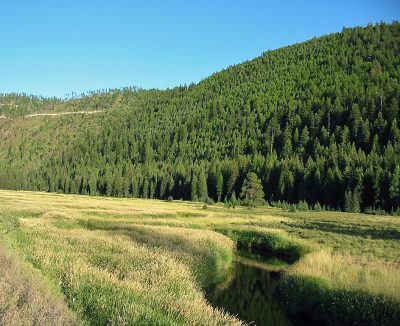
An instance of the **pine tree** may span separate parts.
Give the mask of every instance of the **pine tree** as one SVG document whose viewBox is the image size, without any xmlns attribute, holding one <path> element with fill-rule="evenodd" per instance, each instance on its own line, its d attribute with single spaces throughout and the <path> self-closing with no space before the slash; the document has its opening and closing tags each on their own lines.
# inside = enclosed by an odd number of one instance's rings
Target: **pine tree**
<svg viewBox="0 0 400 326">
<path fill-rule="evenodd" d="M 198 192 L 198 180 L 197 175 L 193 172 L 191 183 L 191 200 L 193 201 L 197 201 L 199 199 Z"/>
<path fill-rule="evenodd" d="M 143 181 L 142 192 L 142 197 L 145 198 L 149 198 L 149 180 L 147 176 L 145 176 Z"/>
<path fill-rule="evenodd" d="M 360 212 L 360 195 L 358 190 L 356 188 L 354 191 L 348 190 L 345 192 L 344 205 L 344 210 L 347 212 L 351 212 L 356 213 Z"/>
<path fill-rule="evenodd" d="M 301 136 L 301 146 L 305 148 L 307 147 L 309 140 L 309 133 L 308 128 L 309 127 L 305 126 L 302 131 Z"/>
<path fill-rule="evenodd" d="M 168 186 L 167 190 L 168 196 L 174 197 L 175 183 L 174 177 L 171 174 L 169 178 Z"/>
<path fill-rule="evenodd" d="M 289 125 L 287 124 L 284 131 L 283 136 L 283 142 L 282 157 L 285 158 L 290 157 L 290 156 L 292 153 L 292 144 L 291 133 Z"/>
<path fill-rule="evenodd" d="M 399 207 L 400 193 L 400 169 L 399 165 L 396 165 L 391 178 L 390 180 L 389 191 L 389 196 L 392 202 L 392 206 L 395 208 Z"/>
<path fill-rule="evenodd" d="M 346 190 L 344 200 L 344 208 L 345 212 L 352 212 L 353 210 L 353 196 L 351 191 L 350 190 Z"/>
<path fill-rule="evenodd" d="M 232 162 L 230 165 L 230 173 L 229 178 L 227 184 L 227 195 L 230 196 L 234 190 L 234 187 L 239 174 L 238 166 L 236 162 Z"/>
<path fill-rule="evenodd" d="M 262 204 L 264 200 L 264 194 L 262 185 L 261 181 L 255 173 L 249 172 L 247 175 L 242 187 L 241 195 L 242 201 L 244 205 L 253 207 Z"/>
<path fill-rule="evenodd" d="M 111 196 L 113 193 L 113 185 L 114 181 L 113 176 L 111 170 L 112 169 L 106 169 L 105 180 L 105 192 L 107 196 Z"/>
<path fill-rule="evenodd" d="M 238 204 L 238 202 L 236 197 L 236 193 L 237 192 L 233 191 L 230 199 L 230 202 L 233 208 L 237 208 L 236 207 Z"/>
<path fill-rule="evenodd" d="M 222 198 L 223 186 L 223 176 L 221 172 L 219 172 L 217 179 L 216 190 L 217 188 L 217 201 L 220 202 Z"/>
<path fill-rule="evenodd" d="M 122 173 L 118 170 L 117 170 L 114 177 L 113 195 L 118 197 L 122 195 L 123 193 L 123 180 L 121 174 Z"/>
<path fill-rule="evenodd" d="M 356 213 L 360 212 L 360 196 L 358 191 L 356 190 L 354 190 L 352 196 L 352 212 Z"/>
<path fill-rule="evenodd" d="M 201 170 L 198 179 L 198 196 L 200 200 L 205 200 L 208 196 L 207 179 L 205 175 L 205 172 L 202 168 Z"/>
<path fill-rule="evenodd" d="M 246 177 L 245 171 L 253 171 L 260 176 L 267 198 L 292 202 L 305 201 L 344 209 L 344 189 L 351 191 L 350 210 L 355 211 L 371 206 L 388 210 L 400 204 L 396 167 L 400 159 L 399 102 L 400 96 L 399 75 L 396 69 L 398 54 L 393 44 L 400 44 L 399 22 L 391 24 L 379 24 L 370 29 L 351 29 L 342 34 L 324 37 L 324 42 L 314 41 L 263 54 L 260 58 L 216 74 L 198 84 L 166 91 L 118 90 L 65 102 L 20 95 L 0 95 L 0 109 L 3 114 L 15 117 L 49 108 L 61 111 L 67 106 L 102 107 L 107 109 L 119 104 L 109 120 L 92 116 L 89 123 L 84 115 L 77 117 L 80 128 L 70 137 L 69 125 L 59 121 L 48 121 L 56 132 L 54 139 L 49 139 L 45 121 L 38 129 L 25 120 L 27 128 L 11 130 L 5 124 L 0 146 L 0 188 L 69 192 L 96 195 L 168 197 L 193 199 L 209 195 L 220 202 L 226 195 L 230 199 Z M 6 108 L 9 102 L 20 104 L 18 108 Z M 123 179 L 121 191 L 119 174 Z M 310 53 L 306 57 L 298 53 Z M 207 178 L 206 186 L 202 174 Z"/>
<path fill-rule="evenodd" d="M 161 177 L 160 184 L 160 199 L 162 199 L 166 198 L 167 186 L 167 182 L 165 177 L 163 177 L 162 179 Z"/>
</svg>

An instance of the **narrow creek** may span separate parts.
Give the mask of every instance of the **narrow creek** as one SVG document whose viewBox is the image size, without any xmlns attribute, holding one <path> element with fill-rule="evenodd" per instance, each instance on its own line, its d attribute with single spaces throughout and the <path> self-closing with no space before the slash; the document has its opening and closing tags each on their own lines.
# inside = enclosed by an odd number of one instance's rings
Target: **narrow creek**
<svg viewBox="0 0 400 326">
<path fill-rule="evenodd" d="M 222 308 L 228 312 L 236 316 L 245 322 L 260 326 L 269 325 L 273 326 L 290 325 L 298 326 L 309 325 L 317 325 L 310 320 L 307 316 L 290 316 L 286 315 L 277 295 L 276 290 L 279 279 L 285 269 L 290 265 L 281 259 L 248 249 L 242 249 L 238 251 L 235 264 L 231 271 L 225 280 L 207 290 L 206 295 L 207 300 L 215 307 Z"/>
</svg>

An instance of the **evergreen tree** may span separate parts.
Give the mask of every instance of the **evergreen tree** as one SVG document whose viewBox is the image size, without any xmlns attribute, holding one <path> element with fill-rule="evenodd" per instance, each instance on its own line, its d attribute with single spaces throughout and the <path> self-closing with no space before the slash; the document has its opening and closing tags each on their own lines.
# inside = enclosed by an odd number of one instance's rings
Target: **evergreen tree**
<svg viewBox="0 0 400 326">
<path fill-rule="evenodd" d="M 123 193 L 123 180 L 121 174 L 119 170 L 117 170 L 114 177 L 113 194 L 113 195 L 118 197 L 122 195 Z"/>
<path fill-rule="evenodd" d="M 390 178 L 389 194 L 390 200 L 391 198 L 393 208 L 396 209 L 399 207 L 400 195 L 400 168 L 397 164 L 393 172 L 391 179 Z"/>
<path fill-rule="evenodd" d="M 230 165 L 230 173 L 229 178 L 227 184 L 227 195 L 230 196 L 234 190 L 235 184 L 239 175 L 239 170 L 236 162 L 234 160 Z"/>
<path fill-rule="evenodd" d="M 309 133 L 308 128 L 309 127 L 305 126 L 304 127 L 301 134 L 301 146 L 305 148 L 307 147 L 309 140 Z"/>
<path fill-rule="evenodd" d="M 193 171 L 191 183 L 191 200 L 193 201 L 197 201 L 199 198 L 198 192 L 199 188 L 199 184 L 197 176 Z"/>
<path fill-rule="evenodd" d="M 112 196 L 196 199 L 210 197 L 219 201 L 225 197 L 230 198 L 246 178 L 247 171 L 254 171 L 260 178 L 268 199 L 281 200 L 292 204 L 304 200 L 312 205 L 316 203 L 336 209 L 344 208 L 346 196 L 341 195 L 347 188 L 351 193 L 351 211 L 363 210 L 372 205 L 390 211 L 399 205 L 397 167 L 400 160 L 399 101 L 400 96 L 398 64 L 400 22 L 389 24 L 382 23 L 369 28 L 357 27 L 274 51 L 268 51 L 260 57 L 217 73 L 197 84 L 166 90 L 141 90 L 134 88 L 92 93 L 82 97 L 65 101 L 15 94 L 0 94 L 1 113 L 11 118 L 37 112 L 72 110 L 81 111 L 102 109 L 99 115 L 72 115 L 62 119 L 25 119 L 23 124 L 10 123 L 2 124 L 2 138 L 0 144 L 0 188 L 37 190 Z"/>
<path fill-rule="evenodd" d="M 283 145 L 282 154 L 283 158 L 285 158 L 289 157 L 292 153 L 292 139 L 290 130 L 290 126 L 287 124 L 285 128 L 285 130 L 283 134 Z"/>
<path fill-rule="evenodd" d="M 235 191 L 233 191 L 230 199 L 230 202 L 233 208 L 237 208 L 236 207 L 238 204 L 238 200 L 237 200 Z"/>
<path fill-rule="evenodd" d="M 241 194 L 242 202 L 244 205 L 253 207 L 262 204 L 264 200 L 264 194 L 262 185 L 261 181 L 255 173 L 249 172 L 247 175 L 242 187 Z"/>
<path fill-rule="evenodd" d="M 198 187 L 197 185 L 198 191 L 198 196 L 200 200 L 204 200 L 208 197 L 207 180 L 204 170 L 202 169 L 200 172 L 198 179 Z"/>
<path fill-rule="evenodd" d="M 350 190 L 346 190 L 344 197 L 344 208 L 345 212 L 352 212 L 353 210 L 353 196 L 351 191 Z"/>
<path fill-rule="evenodd" d="M 360 205 L 359 201 L 360 196 L 358 191 L 356 190 L 355 189 L 352 195 L 352 212 L 356 213 L 360 212 Z"/>
<path fill-rule="evenodd" d="M 113 193 L 113 187 L 114 181 L 113 176 L 111 170 L 106 168 L 105 179 L 105 193 L 107 196 L 111 196 Z"/>
<path fill-rule="evenodd" d="M 218 175 L 216 187 L 217 191 L 217 201 L 220 202 L 222 198 L 223 186 L 223 176 L 221 172 Z"/>
</svg>

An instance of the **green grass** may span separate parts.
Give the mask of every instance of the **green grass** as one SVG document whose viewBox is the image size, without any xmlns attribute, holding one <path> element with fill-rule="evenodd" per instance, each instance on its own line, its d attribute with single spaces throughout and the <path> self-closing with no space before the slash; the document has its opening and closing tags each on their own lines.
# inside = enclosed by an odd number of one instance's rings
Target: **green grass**
<svg viewBox="0 0 400 326">
<path fill-rule="evenodd" d="M 399 298 L 400 288 L 400 279 L 397 266 L 390 264 L 385 264 L 378 260 L 331 253 L 333 252 L 321 250 L 312 253 L 295 263 L 284 275 L 280 283 L 280 290 L 286 304 L 291 312 L 305 311 L 316 318 L 338 324 L 398 325 L 400 318 L 400 302 Z"/>
<path fill-rule="evenodd" d="M 52 286 L 36 271 L 28 264 L 22 261 L 20 257 L 4 244 L 0 241 L 0 325 L 22 325 L 26 326 L 31 325 L 78 325 L 75 315 L 69 309 L 60 293 L 55 292 Z"/>
<path fill-rule="evenodd" d="M 364 214 L 360 214 L 336 212 L 314 212 L 301 212 L 293 213 L 277 212 L 277 215 L 289 218 L 289 220 L 279 224 L 279 228 L 284 230 L 294 236 L 315 242 L 325 247 L 330 248 L 335 252 L 380 259 L 389 262 L 393 262 L 400 266 L 400 226 L 400 217 L 394 216 L 376 216 Z"/>
<path fill-rule="evenodd" d="M 399 300 L 389 298 L 382 293 L 374 294 L 364 290 L 333 286 L 328 280 L 310 276 L 298 275 L 294 274 L 285 274 L 279 285 L 284 304 L 291 313 L 295 314 L 301 312 L 307 312 L 314 320 L 336 325 L 398 325 L 400 318 Z"/>
<path fill-rule="evenodd" d="M 206 210 L 202 210 L 202 204 L 176 201 L 170 202 L 153 200 L 108 198 L 27 192 L 0 191 L 0 237 L 27 262 L 41 272 L 55 290 L 63 295 L 68 305 L 80 322 L 95 325 L 120 324 L 149 325 L 210 325 L 241 324 L 238 319 L 211 307 L 204 298 L 203 289 L 225 278 L 233 261 L 236 246 L 256 248 L 273 253 L 295 263 L 279 267 L 286 271 L 279 288 L 287 307 L 293 312 L 300 310 L 308 311 L 316 318 L 335 323 L 394 324 L 399 319 L 400 295 L 400 281 L 399 244 L 400 221 L 399 217 L 340 213 L 336 212 L 305 212 L 289 213 L 276 209 L 264 207 L 253 209 L 241 208 L 229 209 L 213 204 Z"/>
<path fill-rule="evenodd" d="M 226 227 L 224 228 L 215 228 L 216 231 L 227 236 L 235 241 L 239 247 L 247 247 L 261 250 L 274 255 L 283 257 L 292 262 L 296 261 L 310 252 L 317 250 L 317 247 L 310 244 L 300 239 L 296 239 L 288 235 L 287 233 L 280 230 L 261 228 L 232 228 Z"/>
<path fill-rule="evenodd" d="M 223 237 L 218 235 L 211 231 L 172 227 L 135 224 L 128 224 L 94 220 L 82 220 L 78 223 L 90 230 L 108 230 L 110 234 L 127 236 L 135 242 L 156 248 L 160 248 L 165 249 L 171 252 L 188 266 L 189 266 L 199 285 L 204 288 L 216 283 L 223 278 L 227 270 L 231 267 L 234 257 L 233 244 Z"/>
</svg>

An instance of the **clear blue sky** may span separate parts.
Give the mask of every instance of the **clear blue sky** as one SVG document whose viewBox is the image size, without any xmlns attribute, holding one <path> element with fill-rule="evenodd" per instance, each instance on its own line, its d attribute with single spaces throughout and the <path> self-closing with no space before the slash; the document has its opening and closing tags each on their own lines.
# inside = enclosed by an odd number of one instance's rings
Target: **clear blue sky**
<svg viewBox="0 0 400 326">
<path fill-rule="evenodd" d="M 19 92 L 47 96 L 62 96 L 73 91 L 79 93 L 89 90 L 137 85 L 144 88 L 165 88 L 198 81 L 223 68 L 260 55 L 263 51 L 303 41 L 313 37 L 340 31 L 343 26 L 349 27 L 382 21 L 389 22 L 400 19 L 400 1 L 396 0 L 277 1 L 257 0 L 172 1 L 76 0 L 26 0 L 0 0 L 0 92 Z"/>
</svg>

